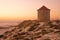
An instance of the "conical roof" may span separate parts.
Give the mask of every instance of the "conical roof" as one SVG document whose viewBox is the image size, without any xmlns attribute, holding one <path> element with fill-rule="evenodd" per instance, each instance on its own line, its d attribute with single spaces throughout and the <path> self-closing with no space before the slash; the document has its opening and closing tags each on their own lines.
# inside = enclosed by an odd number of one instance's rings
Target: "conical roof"
<svg viewBox="0 0 60 40">
<path fill-rule="evenodd" d="M 47 8 L 48 7 L 43 6 L 37 10 L 51 10 Z"/>
</svg>

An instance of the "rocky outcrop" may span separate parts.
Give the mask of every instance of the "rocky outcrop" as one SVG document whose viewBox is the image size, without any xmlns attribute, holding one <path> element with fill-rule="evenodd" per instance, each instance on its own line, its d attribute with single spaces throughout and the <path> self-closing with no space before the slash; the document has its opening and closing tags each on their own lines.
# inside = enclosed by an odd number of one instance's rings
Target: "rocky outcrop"
<svg viewBox="0 0 60 40">
<path fill-rule="evenodd" d="M 1 40 L 60 40 L 60 34 L 59 36 L 60 32 L 60 20 L 59 22 L 55 21 L 47 22 L 41 22 L 34 20 L 36 21 L 26 20 L 28 21 L 24 21 L 18 25 L 16 26 L 18 27 L 16 27 L 10 31 L 5 32 L 3 35 L 0 35 Z"/>
</svg>

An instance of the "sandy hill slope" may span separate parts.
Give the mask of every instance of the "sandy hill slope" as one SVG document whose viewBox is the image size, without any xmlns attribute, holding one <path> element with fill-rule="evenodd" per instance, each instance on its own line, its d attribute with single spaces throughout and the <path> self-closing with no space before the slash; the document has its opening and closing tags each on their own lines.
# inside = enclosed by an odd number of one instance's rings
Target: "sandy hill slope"
<svg viewBox="0 0 60 40">
<path fill-rule="evenodd" d="M 60 40 L 60 34 L 59 36 L 60 32 L 60 21 L 56 20 L 56 21 L 45 22 L 41 22 L 34 20 L 35 21 L 27 20 L 25 21 L 24 21 L 15 27 L 11 30 L 10 31 L 6 31 L 3 35 L 0 35 L 0 40 Z"/>
</svg>

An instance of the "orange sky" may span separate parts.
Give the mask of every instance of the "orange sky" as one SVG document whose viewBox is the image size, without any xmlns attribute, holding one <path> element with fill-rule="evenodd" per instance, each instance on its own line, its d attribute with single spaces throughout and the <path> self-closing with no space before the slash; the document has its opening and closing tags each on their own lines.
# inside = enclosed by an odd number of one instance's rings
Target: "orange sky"
<svg viewBox="0 0 60 40">
<path fill-rule="evenodd" d="M 33 19 L 37 19 L 37 9 L 38 9 L 43 5 L 44 5 L 50 9 L 51 9 L 51 19 L 60 19 L 60 0 L 0 0 L 0 21 L 17 21 L 22 20 Z"/>
</svg>

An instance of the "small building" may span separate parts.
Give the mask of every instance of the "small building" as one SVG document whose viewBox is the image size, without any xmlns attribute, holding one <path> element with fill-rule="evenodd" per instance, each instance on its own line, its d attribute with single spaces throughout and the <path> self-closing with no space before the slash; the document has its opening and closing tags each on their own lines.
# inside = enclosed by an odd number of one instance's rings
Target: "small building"
<svg viewBox="0 0 60 40">
<path fill-rule="evenodd" d="M 38 20 L 41 22 L 46 22 L 50 21 L 50 9 L 46 8 L 48 7 L 42 6 L 41 8 L 37 10 L 38 12 Z"/>
</svg>

